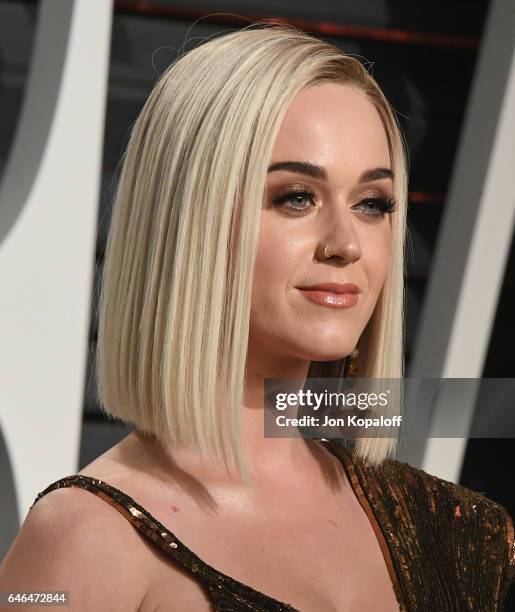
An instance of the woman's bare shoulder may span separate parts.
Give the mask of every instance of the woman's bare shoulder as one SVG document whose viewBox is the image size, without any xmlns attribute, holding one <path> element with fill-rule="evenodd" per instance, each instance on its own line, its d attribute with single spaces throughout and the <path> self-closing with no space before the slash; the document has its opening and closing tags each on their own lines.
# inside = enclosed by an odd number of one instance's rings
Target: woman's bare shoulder
<svg viewBox="0 0 515 612">
<path fill-rule="evenodd" d="M 145 554 L 146 548 L 139 533 L 109 504 L 90 492 L 78 487 L 64 487 L 51 490 L 37 500 L 30 509 L 2 564 L 0 571 L 0 590 L 59 590 L 68 591 L 71 610 L 109 609 L 114 610 L 138 610 L 147 590 L 147 578 L 141 570 L 141 555 Z"/>
<path fill-rule="evenodd" d="M 81 470 L 78 474 L 98 479 L 125 494 L 146 510 L 150 517 L 160 521 L 168 527 L 175 528 L 177 519 L 171 524 L 166 511 L 167 507 L 186 506 L 187 495 L 177 486 L 172 478 L 165 482 L 159 476 L 159 469 L 147 448 L 132 437 L 128 437 Z M 169 611 L 191 609 L 200 611 L 212 608 L 211 600 L 205 588 L 200 585 L 198 578 L 178 562 L 167 555 L 157 546 L 149 541 L 139 542 L 137 566 L 140 572 L 144 566 L 146 577 L 146 590 L 138 612 L 152 610 L 165 609 Z M 136 531 L 129 521 L 122 519 L 132 530 Z M 137 548 L 128 542 L 129 549 L 133 551 Z"/>
</svg>

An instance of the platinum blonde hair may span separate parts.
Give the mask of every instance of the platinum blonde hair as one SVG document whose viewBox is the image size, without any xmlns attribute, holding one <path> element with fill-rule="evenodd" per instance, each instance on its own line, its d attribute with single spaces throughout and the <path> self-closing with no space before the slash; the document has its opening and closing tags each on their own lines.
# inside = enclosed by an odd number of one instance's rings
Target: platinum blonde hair
<svg viewBox="0 0 515 612">
<path fill-rule="evenodd" d="M 374 104 L 382 120 L 388 140 L 394 177 L 395 212 L 391 216 L 393 246 L 391 267 L 374 312 L 359 341 L 358 377 L 402 379 L 404 331 L 404 242 L 407 194 L 407 158 L 396 116 L 375 80 L 360 62 L 329 43 L 287 25 L 245 28 L 210 40 L 183 54 L 159 77 L 133 127 L 121 163 L 105 255 L 100 297 L 96 371 L 98 400 L 106 414 L 134 424 L 138 430 L 174 447 L 196 446 L 201 454 L 222 459 L 226 468 L 231 455 L 245 483 L 250 478 L 240 437 L 240 417 L 242 409 L 254 264 L 268 168 L 278 130 L 290 103 L 301 89 L 324 82 L 336 82 L 361 89 Z M 358 438 L 354 453 L 375 465 L 394 453 L 396 438 Z M 341 372 L 343 361 L 313 362 L 308 376 L 333 377 Z"/>
</svg>

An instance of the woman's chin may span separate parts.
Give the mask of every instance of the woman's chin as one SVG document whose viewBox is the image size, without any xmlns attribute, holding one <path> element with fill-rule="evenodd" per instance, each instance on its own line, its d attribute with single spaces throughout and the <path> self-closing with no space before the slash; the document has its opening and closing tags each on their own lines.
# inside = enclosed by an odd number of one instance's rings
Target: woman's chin
<svg viewBox="0 0 515 612">
<path fill-rule="evenodd" d="M 354 350 L 355 344 L 347 346 L 347 343 L 345 343 L 342 348 L 341 344 L 333 350 L 322 349 L 314 352 L 312 346 L 307 352 L 307 358 L 312 361 L 323 362 L 327 362 L 339 360 L 344 359 Z"/>
<path fill-rule="evenodd" d="M 347 355 L 342 355 L 339 353 L 333 356 L 313 356 L 310 361 L 323 362 L 328 362 L 340 360 L 344 359 Z"/>
</svg>

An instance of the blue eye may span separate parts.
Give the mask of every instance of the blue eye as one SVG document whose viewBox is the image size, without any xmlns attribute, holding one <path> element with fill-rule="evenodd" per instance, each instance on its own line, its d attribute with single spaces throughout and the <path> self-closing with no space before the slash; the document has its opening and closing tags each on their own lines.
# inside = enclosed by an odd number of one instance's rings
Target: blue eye
<svg viewBox="0 0 515 612">
<path fill-rule="evenodd" d="M 300 189 L 288 191 L 277 196 L 272 201 L 273 205 L 294 214 L 305 214 L 311 206 L 315 206 L 315 194 L 311 191 L 304 189 Z M 382 218 L 387 214 L 392 213 L 395 209 L 395 202 L 393 198 L 389 197 L 372 197 L 364 199 L 352 208 L 360 208 L 366 216 L 378 218 Z"/>
<path fill-rule="evenodd" d="M 308 206 L 302 206 L 303 202 L 310 201 L 313 206 L 315 195 L 313 192 L 305 190 L 291 190 L 291 191 L 281 194 L 272 200 L 274 205 L 293 212 L 294 214 L 303 213 L 310 207 Z M 292 203 L 300 204 L 300 206 L 292 205 Z"/>
<path fill-rule="evenodd" d="M 387 214 L 392 213 L 395 209 L 395 202 L 393 198 L 367 198 L 362 200 L 358 206 L 359 207 L 365 206 L 366 207 L 361 209 L 368 215 L 378 217 L 383 217 Z"/>
</svg>

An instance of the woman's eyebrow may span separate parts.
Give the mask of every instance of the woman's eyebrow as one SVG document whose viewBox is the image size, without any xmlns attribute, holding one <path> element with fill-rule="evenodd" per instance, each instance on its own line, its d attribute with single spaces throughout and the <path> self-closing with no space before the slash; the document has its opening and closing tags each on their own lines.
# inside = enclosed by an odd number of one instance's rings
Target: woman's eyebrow
<svg viewBox="0 0 515 612">
<path fill-rule="evenodd" d="M 325 168 L 308 162 L 298 161 L 282 161 L 270 165 L 268 169 L 268 173 L 275 171 L 284 170 L 304 174 L 316 179 L 327 180 L 328 176 Z M 361 183 L 388 178 L 393 180 L 394 176 L 394 172 L 388 168 L 379 167 L 364 171 L 357 182 Z"/>
</svg>

